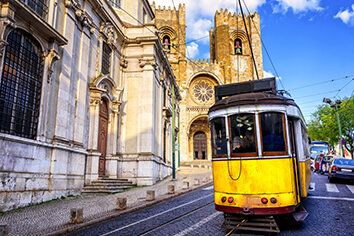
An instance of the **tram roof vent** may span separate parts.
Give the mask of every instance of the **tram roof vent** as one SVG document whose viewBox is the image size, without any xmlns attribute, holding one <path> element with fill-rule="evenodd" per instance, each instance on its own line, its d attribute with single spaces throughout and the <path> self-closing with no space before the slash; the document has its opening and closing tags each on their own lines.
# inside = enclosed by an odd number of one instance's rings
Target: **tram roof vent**
<svg viewBox="0 0 354 236">
<path fill-rule="evenodd" d="M 229 96 L 247 93 L 262 92 L 270 92 L 274 94 L 276 94 L 277 93 L 275 76 L 271 78 L 269 78 L 258 80 L 249 81 L 245 82 L 229 84 L 225 85 L 215 86 L 215 102 L 216 102 L 224 98 Z"/>
</svg>

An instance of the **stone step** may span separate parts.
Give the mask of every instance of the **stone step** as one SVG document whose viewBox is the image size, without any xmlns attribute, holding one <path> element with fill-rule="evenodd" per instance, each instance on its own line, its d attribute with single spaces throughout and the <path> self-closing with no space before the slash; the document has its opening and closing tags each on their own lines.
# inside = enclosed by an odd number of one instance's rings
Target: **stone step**
<svg viewBox="0 0 354 236">
<path fill-rule="evenodd" d="M 137 185 L 132 183 L 132 181 L 128 181 L 128 179 L 115 179 L 104 177 L 102 177 L 97 180 L 92 181 L 92 183 L 85 186 L 82 190 L 82 194 L 86 195 L 91 194 L 110 194 L 118 192 L 121 192 L 125 190 L 133 187 Z"/>
</svg>

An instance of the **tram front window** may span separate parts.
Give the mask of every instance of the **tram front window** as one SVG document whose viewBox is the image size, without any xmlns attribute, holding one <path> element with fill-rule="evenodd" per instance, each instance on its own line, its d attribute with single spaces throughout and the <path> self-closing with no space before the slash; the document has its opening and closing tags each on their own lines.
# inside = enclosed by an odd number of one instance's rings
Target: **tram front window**
<svg viewBox="0 0 354 236">
<path fill-rule="evenodd" d="M 213 145 L 213 155 L 220 155 L 227 154 L 227 145 L 226 136 L 225 119 L 223 118 L 217 118 L 212 121 L 212 125 Z"/>
<path fill-rule="evenodd" d="M 284 131 L 283 114 L 277 113 L 264 113 L 260 115 L 261 123 L 262 140 L 263 146 L 263 152 L 285 152 L 286 150 L 285 146 Z"/>
<path fill-rule="evenodd" d="M 238 153 L 255 153 L 256 151 L 255 132 L 254 119 L 254 115 L 249 115 L 243 114 L 241 115 L 231 116 L 230 119 L 231 138 L 232 152 L 233 154 Z"/>
</svg>

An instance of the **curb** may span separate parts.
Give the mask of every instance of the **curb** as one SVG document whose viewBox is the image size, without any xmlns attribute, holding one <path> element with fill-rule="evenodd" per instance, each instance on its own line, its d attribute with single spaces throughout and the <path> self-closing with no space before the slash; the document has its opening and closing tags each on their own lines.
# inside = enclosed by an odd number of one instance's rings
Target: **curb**
<svg viewBox="0 0 354 236">
<path fill-rule="evenodd" d="M 54 231 L 44 235 L 52 236 L 61 235 L 75 231 L 81 228 L 102 222 L 122 215 L 128 214 L 135 211 L 148 207 L 166 200 L 172 199 L 172 198 L 186 194 L 204 187 L 213 183 L 213 180 L 209 180 L 209 181 L 205 183 L 201 183 L 199 186 L 185 190 L 180 190 L 174 194 L 169 195 L 169 194 L 159 197 L 152 201 L 143 203 L 142 205 L 128 209 L 120 211 L 116 210 L 113 210 L 109 212 L 107 212 L 107 215 L 99 218 L 83 222 L 75 225 L 67 224 L 63 225 L 64 227 L 67 226 L 69 227 L 64 229 Z"/>
</svg>

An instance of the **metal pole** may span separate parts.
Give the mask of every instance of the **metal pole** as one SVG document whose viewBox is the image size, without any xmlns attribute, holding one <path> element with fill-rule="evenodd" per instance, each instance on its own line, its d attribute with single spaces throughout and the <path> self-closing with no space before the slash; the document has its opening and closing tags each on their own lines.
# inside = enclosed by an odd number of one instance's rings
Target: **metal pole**
<svg viewBox="0 0 354 236">
<path fill-rule="evenodd" d="M 344 148 L 343 149 L 342 138 L 342 134 L 340 120 L 338 110 L 336 102 L 335 105 L 336 113 L 337 117 L 337 121 L 339 130 L 340 139 L 340 143 L 342 151 L 342 156 L 345 157 Z"/>
<path fill-rule="evenodd" d="M 172 82 L 172 178 L 174 181 L 176 176 L 175 165 L 175 113 L 174 94 L 175 96 L 174 89 L 174 85 Z"/>
<path fill-rule="evenodd" d="M 178 136 L 178 167 L 180 167 L 180 114 L 178 114 L 178 131 L 179 129 Z"/>
</svg>

